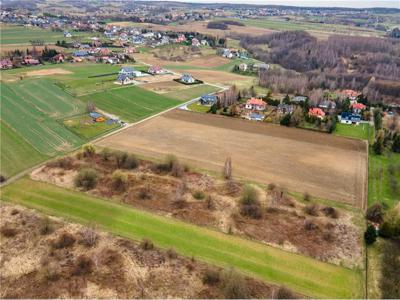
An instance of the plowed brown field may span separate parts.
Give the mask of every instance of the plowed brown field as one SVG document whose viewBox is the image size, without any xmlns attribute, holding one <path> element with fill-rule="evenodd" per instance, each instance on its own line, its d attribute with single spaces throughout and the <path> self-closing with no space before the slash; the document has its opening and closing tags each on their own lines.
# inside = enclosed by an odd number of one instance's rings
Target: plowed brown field
<svg viewBox="0 0 400 300">
<path fill-rule="evenodd" d="M 180 159 L 194 166 L 219 172 L 228 156 L 232 157 L 234 176 L 249 180 L 266 184 L 274 183 L 284 187 L 290 191 L 307 192 L 316 197 L 338 201 L 362 208 L 365 202 L 367 178 L 367 145 L 362 141 L 338 137 L 332 135 L 262 123 L 258 123 L 213 115 L 201 114 L 178 110 L 174 110 L 165 114 L 143 122 L 99 141 L 98 145 L 129 151 L 148 157 L 162 158 L 169 153 L 175 154 Z"/>
</svg>

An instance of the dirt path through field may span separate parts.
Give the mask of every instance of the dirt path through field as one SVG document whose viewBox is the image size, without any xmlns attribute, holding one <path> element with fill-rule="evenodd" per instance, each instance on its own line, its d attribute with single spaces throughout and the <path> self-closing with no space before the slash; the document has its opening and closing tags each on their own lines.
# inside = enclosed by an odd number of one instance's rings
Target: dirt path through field
<svg viewBox="0 0 400 300">
<path fill-rule="evenodd" d="M 219 172 L 227 156 L 232 157 L 235 176 L 249 180 L 266 184 L 271 183 L 279 184 L 291 191 L 306 192 L 318 197 L 339 201 L 361 207 L 365 197 L 364 192 L 367 168 L 366 148 L 364 142 L 308 131 L 211 115 L 193 113 L 179 110 L 175 110 L 137 125 L 100 141 L 98 145 L 129 151 L 149 157 L 161 158 L 170 153 L 177 155 L 180 159 L 194 166 Z"/>
</svg>

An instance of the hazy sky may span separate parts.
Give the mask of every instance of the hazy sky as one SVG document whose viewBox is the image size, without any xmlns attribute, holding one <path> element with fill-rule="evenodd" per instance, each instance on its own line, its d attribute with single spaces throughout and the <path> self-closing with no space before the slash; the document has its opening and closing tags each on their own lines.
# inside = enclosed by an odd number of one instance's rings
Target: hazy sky
<svg viewBox="0 0 400 300">
<path fill-rule="evenodd" d="M 323 7 L 353 7 L 357 8 L 372 7 L 383 7 L 400 8 L 400 0 L 176 0 L 182 2 L 223 3 L 234 3 L 257 4 L 262 4 L 269 5 L 267 4 L 278 5 L 304 6 Z"/>
</svg>

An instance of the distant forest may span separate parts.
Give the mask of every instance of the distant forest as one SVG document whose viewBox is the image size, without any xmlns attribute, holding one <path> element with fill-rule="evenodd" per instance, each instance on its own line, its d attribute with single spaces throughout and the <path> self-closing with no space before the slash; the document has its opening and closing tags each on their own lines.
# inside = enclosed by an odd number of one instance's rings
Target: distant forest
<svg viewBox="0 0 400 300">
<path fill-rule="evenodd" d="M 260 85 L 269 86 L 282 93 L 297 93 L 301 94 L 314 89 L 353 89 L 361 91 L 372 102 L 394 102 L 400 105 L 400 40 L 388 38 L 342 36 L 331 36 L 326 40 L 318 40 L 307 32 L 297 31 L 289 31 L 255 37 L 247 36 L 241 36 L 241 45 L 251 53 L 256 58 L 267 63 L 280 64 L 286 70 L 269 70 L 260 74 Z M 268 50 L 265 50 L 265 45 L 268 45 Z"/>
</svg>

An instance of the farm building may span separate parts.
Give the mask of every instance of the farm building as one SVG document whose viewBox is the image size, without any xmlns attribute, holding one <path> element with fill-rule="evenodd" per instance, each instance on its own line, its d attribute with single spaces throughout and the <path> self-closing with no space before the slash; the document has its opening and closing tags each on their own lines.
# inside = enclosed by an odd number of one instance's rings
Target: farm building
<svg viewBox="0 0 400 300">
<path fill-rule="evenodd" d="M 203 105 L 211 105 L 215 103 L 217 99 L 217 97 L 215 95 L 205 94 L 203 95 L 202 95 L 200 99 L 200 103 Z"/>
<path fill-rule="evenodd" d="M 189 74 L 183 74 L 180 79 L 182 82 L 187 83 L 194 83 L 195 81 L 195 79 Z"/>
<path fill-rule="evenodd" d="M 351 113 L 347 112 L 343 112 L 339 117 L 340 122 L 344 124 L 354 124 L 358 125 L 359 124 L 361 120 L 361 116 L 358 114 Z"/>
<path fill-rule="evenodd" d="M 248 100 L 247 101 L 245 107 L 247 109 L 256 110 L 260 111 L 265 110 L 266 106 L 266 102 L 265 102 L 261 99 L 256 98 L 252 98 Z"/>
<path fill-rule="evenodd" d="M 310 108 L 309 111 L 309 116 L 314 117 L 321 119 L 323 119 L 325 116 L 325 112 L 320 108 Z"/>
</svg>

